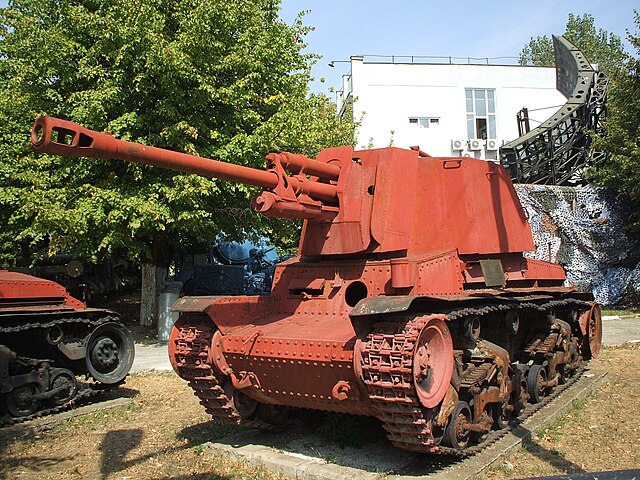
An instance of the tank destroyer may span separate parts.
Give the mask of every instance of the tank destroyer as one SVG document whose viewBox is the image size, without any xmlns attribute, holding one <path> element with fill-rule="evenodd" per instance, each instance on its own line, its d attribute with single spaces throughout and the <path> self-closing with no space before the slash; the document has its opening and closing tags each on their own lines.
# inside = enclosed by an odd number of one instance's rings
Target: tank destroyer
<svg viewBox="0 0 640 480">
<path fill-rule="evenodd" d="M 173 307 L 181 314 L 170 336 L 169 353 L 174 370 L 190 385 L 204 407 L 218 422 L 269 428 L 285 423 L 289 409 L 302 408 L 378 417 L 394 446 L 416 452 L 463 455 L 495 430 L 501 431 L 528 406 L 539 403 L 583 368 L 585 362 L 599 352 L 601 336 L 601 313 L 590 294 L 565 285 L 565 273 L 560 265 L 526 257 L 524 253 L 534 249 L 530 227 L 507 171 L 494 163 L 470 158 L 431 157 L 416 149 L 387 148 L 357 151 L 347 146 L 322 150 L 315 159 L 287 152 L 268 154 L 265 171 L 123 141 L 64 120 L 42 117 L 33 124 L 32 141 L 35 150 L 52 154 L 124 160 L 248 184 L 262 189 L 253 202 L 253 210 L 273 217 L 304 220 L 298 255 L 276 266 L 270 295 L 181 297 Z"/>
</svg>

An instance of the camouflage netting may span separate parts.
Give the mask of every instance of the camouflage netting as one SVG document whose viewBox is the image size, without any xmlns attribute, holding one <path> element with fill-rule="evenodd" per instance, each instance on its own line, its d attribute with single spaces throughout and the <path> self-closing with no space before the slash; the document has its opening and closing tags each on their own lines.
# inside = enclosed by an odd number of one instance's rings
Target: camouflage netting
<svg viewBox="0 0 640 480">
<path fill-rule="evenodd" d="M 627 204 L 607 190 L 591 186 L 579 187 L 566 187 L 517 184 L 516 188 L 519 198 L 527 212 L 533 233 L 536 251 L 526 255 L 539 259 L 557 261 L 567 269 L 567 281 L 585 290 L 593 291 L 596 300 L 602 305 L 608 306 L 613 305 L 638 306 L 640 299 L 640 238 L 631 237 L 625 233 L 624 220 L 628 210 Z"/>
</svg>

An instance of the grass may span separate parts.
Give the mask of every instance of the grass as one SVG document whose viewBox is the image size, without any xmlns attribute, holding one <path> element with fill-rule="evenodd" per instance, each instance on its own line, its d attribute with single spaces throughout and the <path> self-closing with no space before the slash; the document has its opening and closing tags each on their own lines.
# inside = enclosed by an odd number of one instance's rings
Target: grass
<svg viewBox="0 0 640 480">
<path fill-rule="evenodd" d="M 632 315 L 636 315 L 640 314 L 640 308 L 631 308 L 627 309 L 602 309 L 602 316 L 619 316 Z"/>
<path fill-rule="evenodd" d="M 572 409 L 552 423 L 549 427 L 533 434 L 531 441 L 523 443 L 522 447 L 497 463 L 484 473 L 484 477 L 491 480 L 545 476 L 637 468 L 640 463 L 640 451 L 637 447 L 640 442 L 640 426 L 633 412 L 634 405 L 640 403 L 640 377 L 637 373 L 640 369 L 640 346 L 627 344 L 620 346 L 603 348 L 600 357 L 590 362 L 593 370 L 607 370 L 609 374 L 608 382 L 584 401 L 574 401 Z"/>
<path fill-rule="evenodd" d="M 113 408 L 97 411 L 93 413 L 70 417 L 58 424 L 52 427 L 51 431 L 55 433 L 63 433 L 78 426 L 93 427 L 103 426 L 110 423 L 120 423 L 125 422 L 128 416 L 140 408 L 133 400 L 129 405 L 125 407 Z"/>
<path fill-rule="evenodd" d="M 569 423 L 579 419 L 581 411 L 584 409 L 589 399 L 574 399 L 572 402 L 572 408 L 564 414 L 560 416 L 547 427 L 538 431 L 536 434 L 537 439 L 557 440 L 563 433 Z M 557 450 L 553 449 L 551 451 L 552 454 L 562 456 Z"/>
</svg>

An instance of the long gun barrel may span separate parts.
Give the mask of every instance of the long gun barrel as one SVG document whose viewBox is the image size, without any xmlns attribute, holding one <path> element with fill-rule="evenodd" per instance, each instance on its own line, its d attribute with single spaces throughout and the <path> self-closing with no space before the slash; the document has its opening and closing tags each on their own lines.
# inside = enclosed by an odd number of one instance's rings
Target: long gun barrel
<svg viewBox="0 0 640 480">
<path fill-rule="evenodd" d="M 337 183 L 341 170 L 339 165 L 313 160 L 302 155 L 286 153 L 267 155 L 267 170 L 261 170 L 154 147 L 116 139 L 112 135 L 89 130 L 75 123 L 51 117 L 43 116 L 36 120 L 32 128 L 31 141 L 35 151 L 68 157 L 88 157 L 129 161 L 187 173 L 191 173 L 260 187 L 266 190 L 253 201 L 255 210 L 271 216 L 286 218 L 305 218 L 329 222 L 337 213 L 338 200 Z"/>
</svg>

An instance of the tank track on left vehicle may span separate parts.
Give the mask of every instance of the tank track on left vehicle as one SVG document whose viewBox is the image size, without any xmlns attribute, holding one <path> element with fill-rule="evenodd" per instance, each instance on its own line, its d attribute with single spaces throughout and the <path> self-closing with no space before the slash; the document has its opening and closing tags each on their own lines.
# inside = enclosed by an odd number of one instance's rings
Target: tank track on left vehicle
<svg viewBox="0 0 640 480">
<path fill-rule="evenodd" d="M 75 317 L 61 318 L 44 323 L 35 322 L 27 323 L 10 327 L 4 327 L 0 326 L 0 334 L 17 333 L 29 330 L 34 330 L 54 327 L 68 323 L 77 323 L 89 325 L 95 327 L 108 322 L 119 322 L 119 318 L 116 316 L 110 315 L 96 319 L 90 319 L 79 317 Z"/>
<path fill-rule="evenodd" d="M 8 415 L 4 415 L 0 416 L 0 428 L 22 423 L 44 417 L 67 411 L 72 409 L 79 405 L 87 403 L 93 400 L 98 400 L 100 396 L 112 390 L 114 390 L 125 383 L 125 380 L 112 385 L 94 384 L 80 384 L 76 396 L 64 404 L 55 406 L 50 408 L 42 409 L 30 415 L 18 417 L 12 417 Z"/>
</svg>

